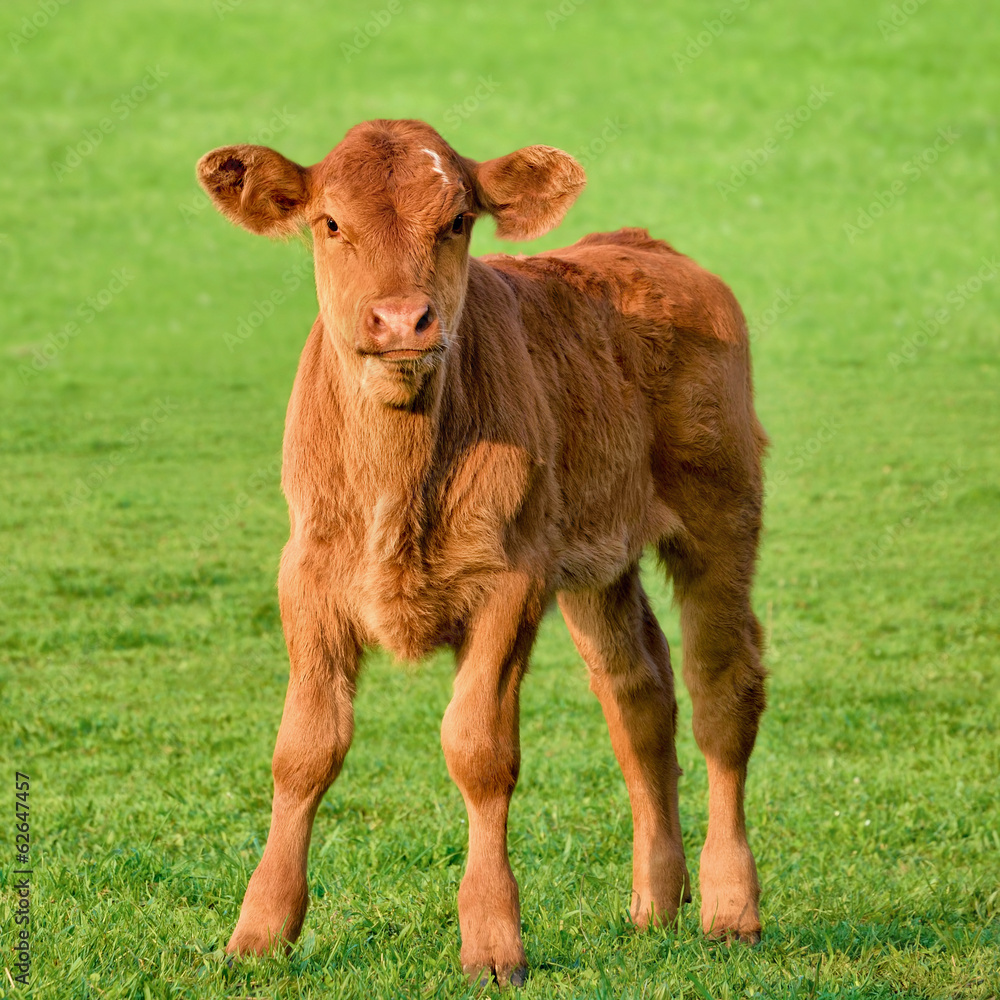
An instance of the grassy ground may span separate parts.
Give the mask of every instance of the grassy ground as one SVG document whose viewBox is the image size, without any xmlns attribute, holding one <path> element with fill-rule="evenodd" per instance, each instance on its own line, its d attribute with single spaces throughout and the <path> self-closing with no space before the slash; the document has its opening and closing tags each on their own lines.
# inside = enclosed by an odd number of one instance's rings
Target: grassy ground
<svg viewBox="0 0 1000 1000">
<path fill-rule="evenodd" d="M 272 585 L 287 524 L 276 473 L 285 401 L 315 305 L 305 250 L 252 238 L 213 214 L 193 183 L 193 162 L 209 147 L 256 139 L 313 163 L 356 121 L 375 116 L 427 118 L 464 154 L 484 159 L 538 141 L 574 151 L 586 164 L 591 184 L 560 230 L 534 246 L 558 246 L 592 230 L 644 224 L 729 279 L 752 321 L 759 411 L 774 441 L 757 605 L 770 635 L 771 701 L 752 766 L 747 810 L 763 883 L 764 941 L 754 949 L 706 945 L 691 907 L 675 932 L 634 936 L 628 926 L 631 816 L 597 706 L 560 620 L 549 618 L 525 690 L 523 776 L 512 808 L 511 841 L 532 974 L 523 997 L 988 997 L 1000 995 L 1000 774 L 997 538 L 1000 462 L 998 403 L 997 19 L 975 6 L 763 3 L 623 6 L 602 0 L 477 5 L 393 2 L 394 13 L 364 26 L 382 0 L 337 7 L 312 0 L 5 3 L 0 146 L 0 383 L 3 780 L 14 805 L 13 770 L 30 774 L 32 991 L 37 998 L 463 997 L 454 897 L 464 863 L 464 811 L 442 763 L 436 735 L 451 683 L 447 659 L 403 669 L 373 655 L 358 700 L 355 748 L 319 814 L 311 863 L 314 904 L 293 957 L 225 966 L 221 954 L 267 830 L 270 755 L 287 674 Z M 706 781 L 682 696 L 682 818 L 693 871 L 705 825 Z M 14 984 L 14 810 L 0 823 L 3 941 L 0 995 L 28 995 Z M 649 579 L 676 655 L 681 652 L 667 590 L 651 567 Z M 265 320 L 257 306 L 276 290 L 284 296 Z M 498 248 L 483 224 L 476 252 Z"/>
</svg>

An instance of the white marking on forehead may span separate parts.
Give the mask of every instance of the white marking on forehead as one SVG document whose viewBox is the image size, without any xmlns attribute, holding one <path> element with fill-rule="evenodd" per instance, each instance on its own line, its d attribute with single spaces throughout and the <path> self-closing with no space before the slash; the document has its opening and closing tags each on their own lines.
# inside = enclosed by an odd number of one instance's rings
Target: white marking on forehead
<svg viewBox="0 0 1000 1000">
<path fill-rule="evenodd" d="M 446 185 L 452 182 L 442 167 L 441 159 L 439 154 L 431 149 L 423 148 L 422 151 L 426 153 L 432 158 L 434 164 L 432 170 L 440 175 Z"/>
</svg>

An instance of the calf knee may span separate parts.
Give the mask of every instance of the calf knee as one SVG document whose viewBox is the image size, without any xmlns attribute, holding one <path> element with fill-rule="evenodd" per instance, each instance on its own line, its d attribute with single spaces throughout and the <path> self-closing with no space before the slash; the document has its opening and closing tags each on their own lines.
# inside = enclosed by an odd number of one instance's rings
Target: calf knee
<svg viewBox="0 0 1000 1000">
<path fill-rule="evenodd" d="M 287 732 L 284 726 L 280 729 L 272 762 L 272 773 L 276 789 L 293 794 L 297 798 L 310 798 L 322 795 L 339 774 L 351 742 L 353 726 L 350 720 L 330 721 L 326 725 L 301 731 Z"/>
<path fill-rule="evenodd" d="M 760 661 L 763 644 L 763 631 L 756 617 L 749 608 L 739 614 L 729 615 L 720 614 L 706 615 L 698 610 L 685 607 L 682 612 L 682 628 L 684 640 L 684 678 L 689 688 L 726 682 L 726 678 L 754 674 L 764 677 L 765 673 Z"/>
<path fill-rule="evenodd" d="M 764 710 L 766 702 L 763 673 L 752 670 L 733 671 L 726 685 L 715 685 L 693 697 L 693 729 L 696 740 L 703 753 L 731 766 L 741 766 L 749 757 L 755 743 L 760 717 Z"/>
<path fill-rule="evenodd" d="M 592 669 L 590 673 L 590 689 L 603 703 L 608 696 L 620 707 L 656 707 L 659 715 L 672 721 L 676 721 L 677 707 L 672 672 L 668 664 L 663 665 L 652 659 L 639 656 L 628 664 L 628 669 Z"/>
<path fill-rule="evenodd" d="M 745 762 L 754 746 L 760 717 L 766 705 L 765 683 L 766 673 L 760 659 L 762 632 L 756 619 L 750 612 L 739 624 L 720 623 L 713 627 L 703 623 L 695 635 L 690 637 L 684 663 L 684 678 L 693 700 L 693 726 L 696 739 L 703 752 L 733 766 L 738 766 Z"/>
<path fill-rule="evenodd" d="M 441 732 L 442 746 L 450 775 L 469 801 L 479 802 L 498 797 L 510 797 L 515 787 L 519 771 L 520 756 L 516 739 L 499 733 L 484 720 L 471 722 L 450 705 L 442 723 Z"/>
</svg>

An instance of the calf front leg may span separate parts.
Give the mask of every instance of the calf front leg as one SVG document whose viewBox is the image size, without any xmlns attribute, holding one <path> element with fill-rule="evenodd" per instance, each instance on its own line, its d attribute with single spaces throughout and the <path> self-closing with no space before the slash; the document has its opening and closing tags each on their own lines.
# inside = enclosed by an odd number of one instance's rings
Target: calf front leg
<svg viewBox="0 0 1000 1000">
<path fill-rule="evenodd" d="M 524 984 L 527 963 L 521 937 L 518 887 L 510 867 L 507 848 L 507 821 L 509 805 L 519 773 L 519 689 L 543 609 L 540 586 L 517 574 L 506 576 L 474 617 L 459 655 L 453 698 L 446 711 L 441 728 L 442 744 L 449 772 L 463 795 L 469 819 L 469 848 L 467 869 L 458 894 L 462 969 L 473 981 L 495 975 L 499 983 Z"/>
<path fill-rule="evenodd" d="M 319 592 L 301 588 L 299 574 L 289 569 L 284 560 L 281 580 L 282 613 L 290 659 L 289 683 L 273 759 L 274 793 L 271 824 L 264 853 L 248 884 L 238 923 L 225 950 L 238 954 L 262 954 L 287 947 L 298 938 L 308 906 L 307 863 L 313 821 L 322 797 L 339 773 L 353 736 L 353 706 L 359 651 L 346 626 L 328 613 L 323 620 L 310 604 L 310 595 Z"/>
</svg>

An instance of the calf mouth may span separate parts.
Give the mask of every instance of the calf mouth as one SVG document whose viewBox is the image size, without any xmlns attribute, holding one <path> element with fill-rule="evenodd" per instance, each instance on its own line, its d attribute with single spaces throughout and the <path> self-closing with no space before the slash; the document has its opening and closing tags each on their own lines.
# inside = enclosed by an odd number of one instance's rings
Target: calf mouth
<svg viewBox="0 0 1000 1000">
<path fill-rule="evenodd" d="M 444 345 L 439 344 L 428 348 L 400 348 L 384 351 L 359 351 L 364 361 L 383 365 L 387 370 L 416 370 L 436 364 L 444 353 Z"/>
<path fill-rule="evenodd" d="M 374 356 L 380 360 L 390 362 L 411 361 L 425 358 L 429 354 L 433 353 L 434 349 L 399 349 L 376 353 Z"/>
</svg>

